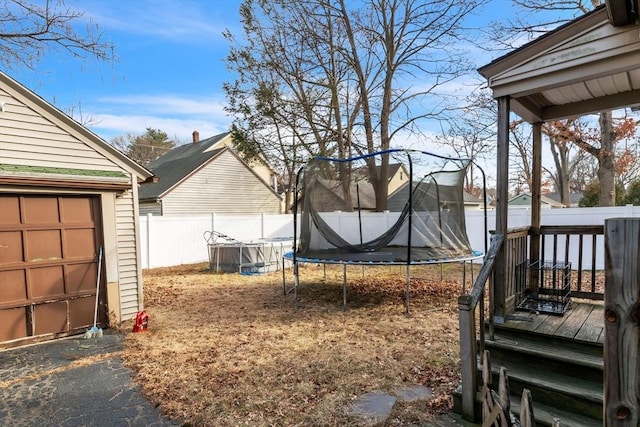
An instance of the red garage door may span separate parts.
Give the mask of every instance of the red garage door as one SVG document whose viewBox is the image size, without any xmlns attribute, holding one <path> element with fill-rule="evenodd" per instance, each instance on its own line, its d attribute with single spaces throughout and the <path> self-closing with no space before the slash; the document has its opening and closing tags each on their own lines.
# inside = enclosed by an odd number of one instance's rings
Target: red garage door
<svg viewBox="0 0 640 427">
<path fill-rule="evenodd" d="M 99 202 L 98 197 L 86 196 L 75 196 L 0 194 L 0 346 L 7 347 L 12 344 L 51 338 L 83 330 L 93 324 L 97 270 L 97 246 L 101 240 Z"/>
</svg>

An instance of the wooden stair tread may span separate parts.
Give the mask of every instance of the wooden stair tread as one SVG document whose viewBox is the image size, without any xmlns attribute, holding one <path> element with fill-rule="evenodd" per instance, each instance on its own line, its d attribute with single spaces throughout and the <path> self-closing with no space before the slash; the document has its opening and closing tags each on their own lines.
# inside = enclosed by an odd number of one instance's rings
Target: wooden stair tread
<svg viewBox="0 0 640 427">
<path fill-rule="evenodd" d="M 602 427 L 603 424 L 601 420 L 594 419 L 570 412 L 569 412 L 537 402 L 534 400 L 534 415 L 537 425 L 551 426 L 554 418 L 559 418 L 561 422 L 561 427 Z M 520 410 L 520 396 L 511 395 L 511 409 L 514 414 L 519 414 Z"/>
<path fill-rule="evenodd" d="M 593 354 L 583 352 L 575 349 L 558 346 L 554 347 L 550 352 L 547 345 L 545 349 L 536 343 L 526 339 L 518 340 L 511 338 L 496 336 L 494 340 L 486 339 L 485 344 L 486 348 L 491 352 L 491 348 L 498 348 L 512 352 L 519 353 L 524 353 L 545 358 L 567 363 L 575 364 L 603 371 L 604 363 L 603 357 Z"/>
<path fill-rule="evenodd" d="M 517 361 L 492 361 L 492 371 L 497 374 L 501 366 L 505 367 L 510 381 L 518 381 L 524 385 L 531 384 L 531 387 L 542 388 L 559 392 L 566 395 L 591 401 L 598 404 L 602 405 L 604 392 L 602 384 L 594 383 L 594 382 L 564 375 L 545 372 L 543 365 L 538 369 L 533 369 L 529 367 L 517 364 Z"/>
</svg>

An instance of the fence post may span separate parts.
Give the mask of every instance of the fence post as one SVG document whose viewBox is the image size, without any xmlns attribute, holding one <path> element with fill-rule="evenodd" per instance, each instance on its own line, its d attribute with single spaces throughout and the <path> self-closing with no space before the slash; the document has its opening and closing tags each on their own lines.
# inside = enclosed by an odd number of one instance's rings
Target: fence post
<svg viewBox="0 0 640 427">
<path fill-rule="evenodd" d="M 150 212 L 147 215 L 147 230 L 146 243 L 145 241 L 146 246 L 147 260 L 147 264 L 146 268 L 152 268 L 151 255 L 151 241 L 152 237 L 151 230 L 151 224 L 153 216 Z"/>
<path fill-rule="evenodd" d="M 633 215 L 633 204 L 626 204 L 625 207 L 625 212 L 624 216 L 627 217 L 632 217 Z"/>
<path fill-rule="evenodd" d="M 608 427 L 619 426 L 636 426 L 640 424 L 640 253 L 640 218 L 615 218 L 605 220 L 605 329 L 604 352 L 604 425 Z"/>
<path fill-rule="evenodd" d="M 211 230 L 209 231 L 215 231 L 215 215 L 216 215 L 213 211 L 211 214 Z"/>
<path fill-rule="evenodd" d="M 265 238 L 265 213 L 261 213 L 261 227 L 260 238 L 263 239 Z"/>
</svg>

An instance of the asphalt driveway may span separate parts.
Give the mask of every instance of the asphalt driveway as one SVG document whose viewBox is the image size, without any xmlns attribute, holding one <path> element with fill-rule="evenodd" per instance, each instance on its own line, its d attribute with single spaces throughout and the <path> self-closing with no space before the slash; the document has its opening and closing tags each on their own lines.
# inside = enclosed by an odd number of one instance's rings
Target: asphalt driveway
<svg viewBox="0 0 640 427">
<path fill-rule="evenodd" d="M 122 334 L 106 330 L 102 338 L 83 339 L 82 335 L 75 337 L 0 352 L 0 425 L 27 426 L 175 426 L 180 424 L 163 417 L 159 409 L 155 407 L 141 395 L 140 390 L 132 381 L 132 372 L 122 364 L 121 354 L 124 338 Z"/>
</svg>

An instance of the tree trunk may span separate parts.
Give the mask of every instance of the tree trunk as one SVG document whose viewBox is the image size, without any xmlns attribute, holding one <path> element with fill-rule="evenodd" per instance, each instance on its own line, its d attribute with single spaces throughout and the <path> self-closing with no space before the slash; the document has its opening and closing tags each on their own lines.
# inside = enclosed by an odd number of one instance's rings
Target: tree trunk
<svg viewBox="0 0 640 427">
<path fill-rule="evenodd" d="M 599 166 L 597 173 L 600 187 L 599 206 L 615 206 L 615 172 L 614 167 L 616 139 L 612 124 L 612 112 L 605 112 L 600 114 L 599 120 L 601 136 L 601 145 L 598 158 Z"/>
<path fill-rule="evenodd" d="M 550 146 L 557 173 L 553 177 L 556 190 L 560 196 L 560 200 L 566 207 L 570 207 L 570 195 L 568 167 L 568 148 L 566 142 L 560 141 L 553 137 L 549 136 Z"/>
</svg>

